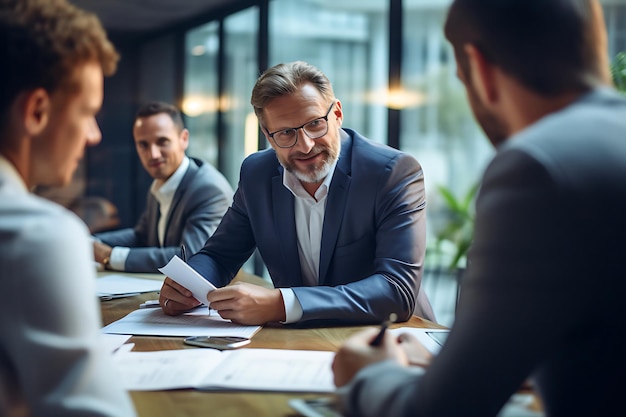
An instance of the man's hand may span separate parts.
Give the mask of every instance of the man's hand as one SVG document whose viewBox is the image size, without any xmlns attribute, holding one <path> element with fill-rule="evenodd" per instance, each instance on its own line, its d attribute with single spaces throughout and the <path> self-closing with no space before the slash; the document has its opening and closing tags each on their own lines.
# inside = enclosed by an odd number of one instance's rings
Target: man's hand
<svg viewBox="0 0 626 417">
<path fill-rule="evenodd" d="M 387 332 L 380 346 L 373 347 L 370 344 L 380 330 L 375 328 L 369 328 L 353 335 L 344 343 L 335 356 L 333 362 L 332 367 L 334 374 L 334 382 L 337 387 L 345 385 L 363 368 L 370 364 L 389 359 L 395 360 L 400 364 L 404 366 L 408 366 L 408 360 L 404 350 L 400 346 L 396 337 Z"/>
<path fill-rule="evenodd" d="M 410 365 L 426 367 L 431 361 L 433 357 L 429 350 L 415 337 L 413 335 L 406 333 L 401 333 L 397 339 L 407 358 Z"/>
<path fill-rule="evenodd" d="M 112 247 L 96 240 L 93 241 L 94 259 L 95 261 L 104 264 L 106 259 L 110 258 L 112 250 Z"/>
<path fill-rule="evenodd" d="M 277 289 L 269 289 L 253 284 L 241 282 L 236 283 L 211 291 L 207 296 L 211 308 L 217 310 L 221 317 L 225 319 L 229 319 L 234 322 L 246 325 L 261 325 L 270 322 L 284 321 L 286 316 L 281 292 Z"/>
<path fill-rule="evenodd" d="M 159 299 L 159 304 L 164 312 L 169 315 L 178 315 L 190 310 L 195 307 L 201 304 L 192 294 L 191 291 L 176 282 L 167 276 L 161 288 Z"/>
</svg>

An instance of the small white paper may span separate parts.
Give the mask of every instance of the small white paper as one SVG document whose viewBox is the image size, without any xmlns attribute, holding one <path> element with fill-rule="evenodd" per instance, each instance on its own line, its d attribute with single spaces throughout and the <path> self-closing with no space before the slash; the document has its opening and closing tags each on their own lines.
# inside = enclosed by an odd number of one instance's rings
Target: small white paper
<svg viewBox="0 0 626 417">
<path fill-rule="evenodd" d="M 101 342 L 104 346 L 105 350 L 110 353 L 117 351 L 122 345 L 124 345 L 127 340 L 130 339 L 131 335 L 117 334 L 105 334 L 100 334 Z"/>
<path fill-rule="evenodd" d="M 207 306 L 211 303 L 207 301 L 206 297 L 209 292 L 214 290 L 217 288 L 202 276 L 185 262 L 176 255 L 163 267 L 158 269 L 159 271 L 186 288 L 191 291 L 193 295 L 198 301 Z"/>
<path fill-rule="evenodd" d="M 398 336 L 402 333 L 406 333 L 410 334 L 418 339 L 430 353 L 434 355 L 438 354 L 442 346 L 432 338 L 428 333 L 447 333 L 450 331 L 447 329 L 423 328 L 418 328 L 400 327 L 389 331 L 396 336 Z"/>
</svg>

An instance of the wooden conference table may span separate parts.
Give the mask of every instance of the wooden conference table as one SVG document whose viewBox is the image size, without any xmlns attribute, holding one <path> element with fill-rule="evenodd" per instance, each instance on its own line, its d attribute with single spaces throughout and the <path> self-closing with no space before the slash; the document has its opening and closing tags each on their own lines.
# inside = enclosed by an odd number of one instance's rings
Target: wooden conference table
<svg viewBox="0 0 626 417">
<path fill-rule="evenodd" d="M 154 391 L 148 392 L 131 391 L 131 393 L 138 415 L 144 417 L 181 417 L 210 416 L 245 417 L 249 416 L 262 417 L 292 417 L 300 415 L 287 404 L 290 398 L 318 398 L 320 394 L 310 394 L 263 392 L 208 392 L 189 389 L 185 390 Z M 265 326 L 255 335 L 247 348 L 261 348 L 336 351 L 345 339 L 365 327 L 334 327 L 297 329 L 277 326 Z M 159 297 L 154 293 L 148 293 L 137 296 L 115 299 L 101 302 L 103 325 L 107 325 L 121 318 L 138 307 L 141 302 Z M 135 344 L 134 351 L 146 351 L 195 348 L 183 344 L 183 337 L 166 337 L 134 336 L 128 341 Z M 408 322 L 396 324 L 391 327 L 416 327 L 439 328 L 443 327 L 414 315 Z M 258 277 L 241 274 L 237 279 L 264 285 L 262 280 Z M 142 277 L 162 280 L 164 276 L 155 274 L 128 274 L 129 276 Z M 100 272 L 100 276 L 108 274 Z"/>
</svg>

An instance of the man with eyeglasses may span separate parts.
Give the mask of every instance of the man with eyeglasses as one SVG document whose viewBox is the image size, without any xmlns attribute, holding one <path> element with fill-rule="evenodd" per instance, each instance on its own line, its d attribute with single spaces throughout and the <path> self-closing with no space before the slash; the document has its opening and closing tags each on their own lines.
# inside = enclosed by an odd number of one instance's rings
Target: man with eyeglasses
<svg viewBox="0 0 626 417">
<path fill-rule="evenodd" d="M 420 164 L 412 157 L 389 147 L 371 142 L 353 130 L 341 128 L 343 117 L 341 102 L 335 98 L 330 81 L 320 70 L 306 63 L 299 61 L 273 67 L 260 76 L 253 90 L 251 101 L 263 132 L 272 148 L 252 154 L 242 164 L 239 184 L 233 203 L 214 234 L 200 251 L 189 259 L 188 263 L 218 288 L 207 295 L 207 299 L 223 318 L 244 324 L 287 323 L 378 323 L 395 313 L 400 321 L 407 321 L 413 313 L 434 321 L 431 305 L 420 285 L 425 247 L 425 199 L 423 175 Z M 276 288 L 269 289 L 245 283 L 226 286 L 257 247 Z M 169 315 L 181 314 L 200 304 L 187 289 L 167 277 L 160 293 L 161 308 Z"/>
</svg>

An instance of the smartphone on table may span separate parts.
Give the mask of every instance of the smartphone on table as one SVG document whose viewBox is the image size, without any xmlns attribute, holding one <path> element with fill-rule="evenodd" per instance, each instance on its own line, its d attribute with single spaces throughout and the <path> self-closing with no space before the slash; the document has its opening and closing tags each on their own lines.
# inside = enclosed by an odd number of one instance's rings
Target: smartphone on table
<svg viewBox="0 0 626 417">
<path fill-rule="evenodd" d="M 334 398 L 320 397 L 321 398 L 305 399 L 300 398 L 290 399 L 288 402 L 291 407 L 305 417 L 343 417 Z"/>
<path fill-rule="evenodd" d="M 222 350 L 235 349 L 246 345 L 250 343 L 250 339 L 245 337 L 233 336 L 192 336 L 184 339 L 184 343 L 190 345 L 217 349 Z"/>
</svg>

